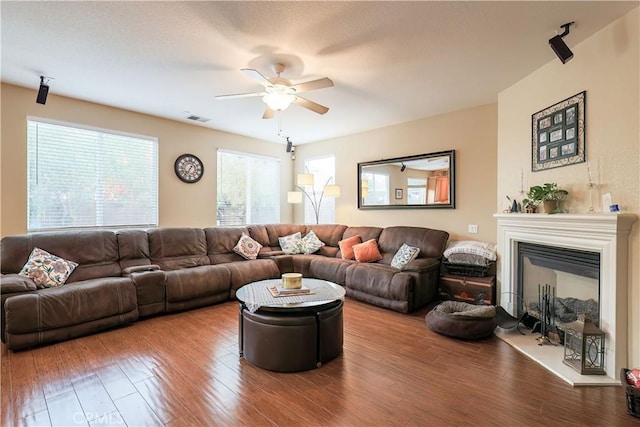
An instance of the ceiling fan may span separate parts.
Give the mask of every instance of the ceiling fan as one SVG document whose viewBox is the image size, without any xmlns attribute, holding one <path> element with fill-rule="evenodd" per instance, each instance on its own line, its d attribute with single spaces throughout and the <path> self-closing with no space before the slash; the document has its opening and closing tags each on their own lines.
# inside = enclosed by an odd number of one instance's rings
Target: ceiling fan
<svg viewBox="0 0 640 427">
<path fill-rule="evenodd" d="M 292 102 L 319 114 L 325 114 L 329 108 L 302 97 L 297 94 L 309 91 L 333 86 L 332 80 L 326 77 L 319 79 L 296 84 L 294 85 L 288 80 L 280 76 L 284 71 L 286 67 L 283 63 L 277 63 L 272 66 L 276 76 L 271 78 L 267 78 L 257 70 L 249 68 L 245 68 L 241 69 L 247 76 L 254 79 L 264 86 L 264 91 L 260 92 L 222 95 L 214 97 L 219 100 L 250 97 L 261 97 L 266 104 L 266 108 L 262 118 L 267 119 L 274 117 L 276 111 L 281 111 L 287 108 Z"/>
</svg>

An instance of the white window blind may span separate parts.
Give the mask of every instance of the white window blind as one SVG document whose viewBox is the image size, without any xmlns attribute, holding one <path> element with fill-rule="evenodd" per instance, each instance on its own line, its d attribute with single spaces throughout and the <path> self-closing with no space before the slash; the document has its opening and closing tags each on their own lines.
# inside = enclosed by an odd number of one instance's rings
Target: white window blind
<svg viewBox="0 0 640 427">
<path fill-rule="evenodd" d="M 318 224 L 331 224 L 335 223 L 335 197 L 323 197 L 320 204 L 320 198 L 323 192 L 323 188 L 327 183 L 334 184 L 335 170 L 335 158 L 333 155 L 324 157 L 305 160 L 305 172 L 314 175 L 314 186 L 312 190 L 310 187 L 305 188 L 310 197 L 315 199 L 319 206 Z M 315 224 L 316 220 L 314 208 L 308 198 L 304 197 L 305 202 L 304 209 L 304 220 L 306 224 Z"/>
<path fill-rule="evenodd" d="M 427 179 L 415 178 L 407 178 L 407 204 L 411 205 L 413 204 L 418 205 L 422 205 L 427 203 L 426 199 L 427 187 Z"/>
<path fill-rule="evenodd" d="M 362 173 L 362 181 L 366 181 L 368 186 L 367 196 L 364 199 L 364 203 L 368 205 L 388 205 L 390 202 L 390 198 L 389 175 L 377 173 Z"/>
<path fill-rule="evenodd" d="M 219 150 L 217 157 L 217 225 L 235 225 L 280 223 L 280 163 L 279 159 L 234 152 Z"/>
<path fill-rule="evenodd" d="M 137 226 L 156 226 L 158 222 L 158 144 L 156 138 L 127 135 L 113 131 L 28 119 L 27 140 L 27 226 L 29 231 L 65 228 Z"/>
</svg>

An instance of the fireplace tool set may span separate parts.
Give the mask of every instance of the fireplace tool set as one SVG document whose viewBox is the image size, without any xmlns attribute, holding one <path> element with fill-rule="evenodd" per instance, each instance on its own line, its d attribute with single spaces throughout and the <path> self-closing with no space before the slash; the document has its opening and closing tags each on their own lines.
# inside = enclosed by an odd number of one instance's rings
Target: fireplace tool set
<svg viewBox="0 0 640 427">
<path fill-rule="evenodd" d="M 539 284 L 538 287 L 538 300 L 539 318 L 532 328 L 533 332 L 539 331 L 541 335 L 537 338 L 538 342 L 538 345 L 558 345 L 562 342 L 559 330 L 555 323 L 555 318 L 553 314 L 553 308 L 555 297 L 555 288 L 550 285 L 546 284 L 543 286 Z"/>
</svg>

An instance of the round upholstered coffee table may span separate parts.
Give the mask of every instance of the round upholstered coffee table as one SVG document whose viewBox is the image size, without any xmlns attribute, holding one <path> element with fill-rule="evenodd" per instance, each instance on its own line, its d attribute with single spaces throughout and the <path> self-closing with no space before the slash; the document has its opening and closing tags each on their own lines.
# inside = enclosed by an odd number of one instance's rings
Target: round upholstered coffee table
<svg viewBox="0 0 640 427">
<path fill-rule="evenodd" d="M 269 292 L 269 287 L 281 285 L 281 279 L 265 280 L 245 285 L 236 292 L 240 310 L 239 317 L 239 342 L 240 356 L 253 365 L 268 370 L 282 372 L 295 372 L 316 368 L 338 356 L 343 350 L 343 318 L 342 311 L 345 292 L 344 288 L 334 283 L 317 279 L 303 278 L 303 286 L 309 288 L 311 293 L 306 295 L 275 297 Z"/>
</svg>

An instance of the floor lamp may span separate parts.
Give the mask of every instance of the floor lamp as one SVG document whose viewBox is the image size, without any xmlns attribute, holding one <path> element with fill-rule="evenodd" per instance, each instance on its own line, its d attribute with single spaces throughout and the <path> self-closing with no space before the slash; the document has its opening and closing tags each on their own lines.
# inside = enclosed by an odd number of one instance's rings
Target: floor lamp
<svg viewBox="0 0 640 427">
<path fill-rule="evenodd" d="M 339 197 L 341 193 L 340 186 L 333 184 L 334 185 L 329 184 L 334 177 L 329 178 L 323 187 L 323 189 L 318 199 L 313 188 L 314 184 L 314 174 L 305 173 L 305 174 L 297 174 L 296 188 L 300 191 L 294 191 L 288 192 L 287 199 L 288 203 L 298 204 L 303 202 L 303 193 L 310 202 L 313 208 L 317 225 L 319 222 L 319 216 L 321 204 L 324 197 Z M 309 193 L 304 187 L 310 187 L 311 195 Z"/>
</svg>

